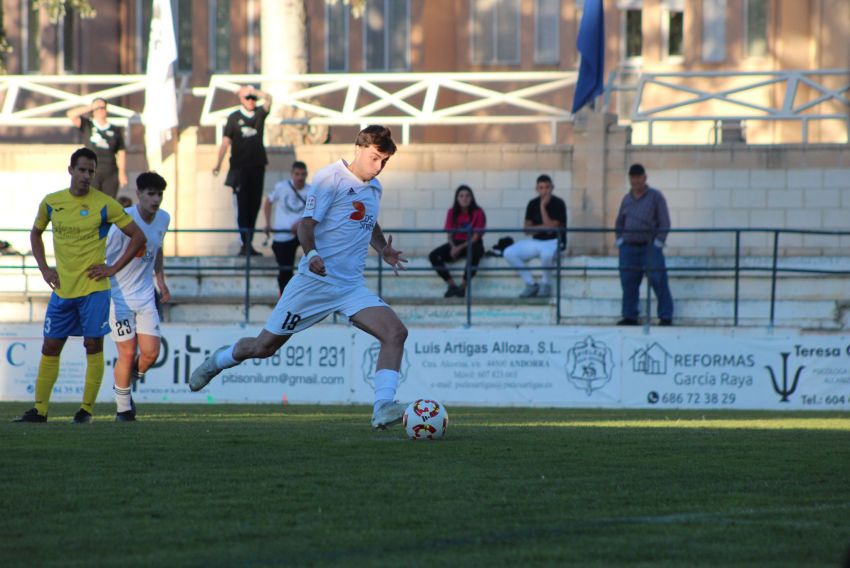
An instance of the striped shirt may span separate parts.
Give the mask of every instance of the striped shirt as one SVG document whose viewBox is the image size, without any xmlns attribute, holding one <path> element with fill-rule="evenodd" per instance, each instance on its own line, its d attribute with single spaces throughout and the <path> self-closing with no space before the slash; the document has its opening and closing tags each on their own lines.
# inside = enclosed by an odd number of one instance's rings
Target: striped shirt
<svg viewBox="0 0 850 568">
<path fill-rule="evenodd" d="M 665 198 L 661 192 L 647 186 L 647 191 L 639 198 L 635 198 L 630 190 L 623 199 L 617 217 L 615 226 L 617 239 L 623 239 L 624 244 L 634 244 L 641 245 L 651 243 L 655 239 L 665 242 L 671 225 L 670 218 Z"/>
</svg>

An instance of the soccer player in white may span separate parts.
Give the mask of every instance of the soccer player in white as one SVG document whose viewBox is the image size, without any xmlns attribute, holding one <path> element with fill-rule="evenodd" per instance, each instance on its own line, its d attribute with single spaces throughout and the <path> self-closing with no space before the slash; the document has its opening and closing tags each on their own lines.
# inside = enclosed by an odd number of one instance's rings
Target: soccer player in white
<svg viewBox="0 0 850 568">
<path fill-rule="evenodd" d="M 382 187 L 377 177 L 397 149 L 388 128 L 374 125 L 366 128 L 356 136 L 353 161 L 349 163 L 342 159 L 318 171 L 315 175 L 297 233 L 306 255 L 301 259 L 296 275 L 290 280 L 264 328 L 256 338 L 242 338 L 232 345 L 218 349 L 192 373 L 189 384 L 192 391 L 200 390 L 222 371 L 235 366 L 246 359 L 270 357 L 295 333 L 305 330 L 336 311 L 349 318 L 353 325 L 375 337 L 381 345 L 376 367 L 372 427 L 382 429 L 401 421 L 405 406 L 394 401 L 407 330 L 393 310 L 365 286 L 364 269 L 370 244 L 397 273 L 407 260 L 392 245 L 392 237 L 385 238 L 378 222 Z"/>
<path fill-rule="evenodd" d="M 159 207 L 167 184 L 164 178 L 153 172 L 146 172 L 139 175 L 136 180 L 138 204 L 124 209 L 142 230 L 146 238 L 146 245 L 141 254 L 137 256 L 111 279 L 110 334 L 118 349 L 118 358 L 114 370 L 114 390 L 117 409 L 116 421 L 135 421 L 135 407 L 131 395 L 132 381 L 142 379 L 145 372 L 156 362 L 160 349 L 160 321 L 155 300 L 154 276 L 163 302 L 170 300 L 170 293 L 165 281 L 162 247 L 164 237 L 169 226 L 170 215 Z M 120 257 L 130 240 L 113 226 L 107 237 L 107 262 Z"/>
</svg>

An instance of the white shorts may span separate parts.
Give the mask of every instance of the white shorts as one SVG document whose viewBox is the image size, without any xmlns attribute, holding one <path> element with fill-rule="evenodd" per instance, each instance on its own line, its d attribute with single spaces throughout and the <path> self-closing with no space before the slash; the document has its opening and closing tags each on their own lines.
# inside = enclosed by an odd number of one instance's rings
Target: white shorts
<svg viewBox="0 0 850 568">
<path fill-rule="evenodd" d="M 290 280 L 276 306 L 268 318 L 264 329 L 276 335 L 289 335 L 303 331 L 314 325 L 333 313 L 338 312 L 349 318 L 366 308 L 375 307 L 388 307 L 385 302 L 363 285 L 356 285 L 352 287 L 342 287 L 301 274 L 297 274 Z"/>
<path fill-rule="evenodd" d="M 150 301 L 130 307 L 127 303 L 113 299 L 110 303 L 110 309 L 109 322 L 111 331 L 109 336 L 116 342 L 127 341 L 134 338 L 138 334 L 160 337 L 160 318 L 152 296 Z"/>
</svg>

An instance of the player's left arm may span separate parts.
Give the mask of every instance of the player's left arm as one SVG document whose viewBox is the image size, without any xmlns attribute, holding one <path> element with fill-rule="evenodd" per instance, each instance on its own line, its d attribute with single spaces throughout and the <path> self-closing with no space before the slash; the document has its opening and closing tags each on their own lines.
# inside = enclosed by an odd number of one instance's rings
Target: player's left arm
<svg viewBox="0 0 850 568">
<path fill-rule="evenodd" d="M 373 248 L 381 255 L 383 260 L 393 268 L 395 274 L 398 276 L 398 269 L 405 270 L 404 264 L 409 260 L 401 256 L 404 251 L 397 250 L 392 247 L 392 236 L 385 238 L 380 226 L 377 222 L 373 229 L 370 243 Z"/>
<path fill-rule="evenodd" d="M 167 303 L 170 299 L 170 291 L 166 283 L 164 268 L 164 257 L 162 249 L 160 248 L 157 253 L 154 265 L 154 273 L 156 278 L 157 286 L 160 292 L 161 297 L 160 300 L 163 303 Z"/>
<path fill-rule="evenodd" d="M 125 234 L 130 237 L 130 242 L 121 257 L 112 265 L 100 264 L 89 267 L 88 272 L 88 277 L 94 280 L 99 280 L 110 277 L 114 275 L 128 264 L 146 244 L 146 238 L 140 228 L 136 225 L 134 221 L 130 220 L 130 222 L 119 228 Z"/>
</svg>

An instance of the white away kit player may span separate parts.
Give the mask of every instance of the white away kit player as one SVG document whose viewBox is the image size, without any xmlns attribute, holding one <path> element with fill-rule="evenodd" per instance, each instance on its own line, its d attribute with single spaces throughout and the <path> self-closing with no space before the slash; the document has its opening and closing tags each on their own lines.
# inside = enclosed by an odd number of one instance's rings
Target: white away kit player
<svg viewBox="0 0 850 568">
<path fill-rule="evenodd" d="M 154 276 L 161 295 L 161 302 L 168 302 L 170 295 L 164 276 L 162 245 L 170 220 L 169 214 L 160 208 L 166 183 L 165 179 L 153 172 L 145 172 L 136 177 L 138 204 L 125 209 L 146 236 L 146 245 L 138 256 L 134 258 L 120 271 L 110 279 L 111 287 L 110 318 L 111 336 L 118 350 L 118 358 L 114 370 L 114 391 L 117 408 L 116 421 L 134 421 L 136 413 L 131 394 L 132 382 L 143 378 L 145 373 L 156 361 L 160 348 L 160 321 L 155 298 Z M 106 252 L 107 262 L 111 262 L 122 255 L 130 239 L 114 226 L 108 232 Z"/>
<path fill-rule="evenodd" d="M 245 359 L 270 357 L 295 333 L 305 330 L 336 311 L 343 314 L 357 327 L 378 339 L 381 345 L 376 367 L 372 427 L 382 429 L 401 421 L 405 406 L 394 401 L 407 331 L 393 310 L 365 286 L 364 269 L 370 244 L 397 273 L 407 260 L 392 245 L 392 237 L 385 238 L 378 222 L 382 186 L 376 178 L 396 150 L 390 130 L 373 124 L 356 135 L 353 161 L 340 160 L 318 171 L 308 194 L 302 221 L 298 225 L 298 237 L 305 254 L 263 329 L 257 337 L 241 339 L 233 345 L 219 349 L 192 372 L 189 385 L 192 391 L 200 390 L 222 371 L 235 366 Z"/>
</svg>

